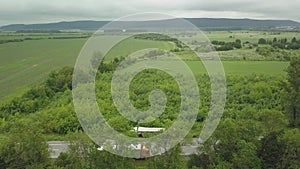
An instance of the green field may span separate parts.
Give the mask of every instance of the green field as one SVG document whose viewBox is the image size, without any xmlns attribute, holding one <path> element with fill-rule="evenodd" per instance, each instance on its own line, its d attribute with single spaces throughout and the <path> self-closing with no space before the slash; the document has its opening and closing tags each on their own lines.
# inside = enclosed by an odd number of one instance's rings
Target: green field
<svg viewBox="0 0 300 169">
<path fill-rule="evenodd" d="M 275 75 L 283 75 L 285 74 L 285 70 L 289 64 L 289 62 L 273 61 L 222 61 L 222 62 L 225 72 L 226 75 L 247 75 L 256 74 Z M 203 66 L 201 61 L 186 61 L 187 64 L 195 74 L 202 74 L 206 72 L 206 71 Z"/>
<path fill-rule="evenodd" d="M 31 86 L 43 80 L 51 70 L 55 70 L 65 66 L 74 66 L 77 57 L 82 47 L 85 43 L 87 39 L 44 39 L 42 40 L 32 40 L 21 42 L 9 43 L 1 44 L 0 47 L 0 100 L 6 100 L 18 95 Z M 147 47 L 158 48 L 169 50 L 173 48 L 173 44 L 166 42 L 139 40 L 130 39 L 118 45 L 109 53 L 107 58 L 113 58 L 113 56 L 125 56 L 130 53 Z"/>
<path fill-rule="evenodd" d="M 8 43 L 0 45 L 0 96 L 1 100 L 8 98 L 12 96 L 16 96 L 26 88 L 43 80 L 51 70 L 58 69 L 62 67 L 67 65 L 71 66 L 75 64 L 75 60 L 80 50 L 82 45 L 85 43 L 86 39 L 74 39 L 50 40 L 39 40 L 20 42 L 12 43 Z"/>
<path fill-rule="evenodd" d="M 9 100 L 13 97 L 18 96 L 33 85 L 41 82 L 51 70 L 56 70 L 64 66 L 73 66 L 80 51 L 87 39 L 82 38 L 64 39 L 48 39 L 51 35 L 36 34 L 35 37 L 44 37 L 44 39 L 38 40 L 28 40 L 21 42 L 17 42 L 0 44 L 0 100 Z M 288 62 L 272 61 L 243 61 L 231 60 L 229 61 L 223 61 L 226 75 L 247 75 L 252 74 L 283 75 L 285 69 L 288 65 Z M 166 42 L 146 40 L 130 38 L 115 46 L 107 55 L 105 59 L 110 60 L 115 57 L 124 56 L 136 51 L 146 48 L 158 48 L 168 50 L 174 49 L 174 44 Z M 272 38 L 280 36 L 281 37 L 287 37 L 300 36 L 296 33 L 283 33 L 279 35 L 272 35 L 268 32 L 249 32 L 243 31 L 223 32 L 205 32 L 211 40 L 217 39 L 227 41 L 234 40 L 228 37 L 232 35 L 236 38 L 241 38 L 243 42 L 247 40 L 255 42 L 259 36 Z M 220 57 L 237 57 L 243 54 L 243 57 L 250 55 L 254 58 L 260 57 L 253 49 L 251 50 L 242 49 L 225 52 L 220 52 Z M 187 63 L 195 74 L 202 73 L 206 73 L 200 61 L 185 61 Z M 32 34 L 25 34 L 27 35 L 10 33 L 11 34 L 1 34 L 0 39 L 11 39 L 23 37 L 34 37 Z M 76 36 L 73 34 L 69 34 L 68 36 Z M 54 36 L 63 36 L 63 34 Z"/>
<path fill-rule="evenodd" d="M 105 60 L 113 60 L 114 56 L 115 57 L 123 56 L 124 57 L 132 53 L 142 49 L 149 48 L 157 48 L 166 50 L 170 50 L 174 48 L 174 45 L 170 43 L 158 41 L 144 40 L 139 39 L 129 38 L 113 47 L 108 53 L 105 58 Z"/>
</svg>

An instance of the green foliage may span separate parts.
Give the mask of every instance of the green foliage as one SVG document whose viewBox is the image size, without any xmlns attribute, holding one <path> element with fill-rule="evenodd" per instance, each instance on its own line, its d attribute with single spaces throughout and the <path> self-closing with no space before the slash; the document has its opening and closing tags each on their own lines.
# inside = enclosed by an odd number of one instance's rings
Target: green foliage
<svg viewBox="0 0 300 169">
<path fill-rule="evenodd" d="M 233 168 L 254 169 L 260 169 L 261 167 L 260 161 L 259 157 L 256 156 L 257 147 L 252 143 L 247 143 L 246 141 L 242 140 L 240 141 L 238 141 L 237 146 L 238 151 L 235 153 L 234 152 L 232 161 L 233 165 Z"/>
<path fill-rule="evenodd" d="M 134 35 L 134 38 L 137 39 L 151 40 L 156 41 L 163 41 L 172 42 L 176 44 L 177 48 L 181 48 L 185 45 L 177 39 L 169 37 L 169 36 L 161 34 L 153 33 L 149 33 L 147 34 L 142 34 Z"/>
<path fill-rule="evenodd" d="M 165 153 L 161 155 L 152 157 L 147 160 L 149 160 L 148 164 L 148 168 L 155 169 L 182 169 L 186 168 L 186 167 L 183 162 L 183 158 L 182 155 L 180 155 L 181 152 L 179 144 L 172 149 Z"/>
<path fill-rule="evenodd" d="M 74 132 L 82 129 L 79 123 L 72 104 L 71 90 L 72 70 L 71 68 L 66 67 L 57 72 L 50 73 L 49 77 L 46 82 L 42 84 L 31 89 L 22 96 L 11 101 L 11 102 L 4 105 L 0 107 L 0 117 L 2 117 L 0 131 L 5 132 L 10 132 L 14 127 L 15 123 L 23 120 L 27 120 L 29 124 L 32 123 L 32 125 L 38 125 L 40 130 L 44 134 L 66 134 L 70 132 Z"/>
<path fill-rule="evenodd" d="M 172 121 L 176 120 L 179 110 L 180 102 L 180 98 L 179 89 L 176 82 L 167 74 L 161 71 L 153 70 L 146 70 L 139 73 L 132 81 L 130 85 L 130 91 L 129 95 L 131 100 L 132 105 L 138 109 L 143 111 L 147 110 L 150 106 L 149 98 L 150 92 L 156 89 L 162 90 L 166 95 L 168 101 L 166 107 L 165 112 L 156 120 L 150 123 L 146 124 L 142 124 L 143 126 L 154 127 L 169 127 L 168 125 L 173 124 L 168 121 Z M 108 119 L 108 123 L 115 127 L 118 131 L 123 130 L 121 131 L 127 130 L 134 125 L 123 117 L 119 116 L 119 114 L 116 108 L 113 104 L 106 104 L 108 103 L 112 103 L 111 94 L 110 88 L 111 88 L 110 80 L 112 77 L 112 73 L 106 73 L 102 74 L 98 74 L 97 78 L 96 87 L 96 92 L 97 94 L 99 107 L 104 116 Z M 137 115 L 139 119 L 150 118 L 155 118 L 148 114 L 141 113 Z"/>
<path fill-rule="evenodd" d="M 25 120 L 15 124 L 8 138 L 5 142 L 1 142 L 0 147 L 0 168 L 14 169 L 15 168 L 25 169 L 30 168 L 46 168 L 50 163 L 48 148 L 48 146 L 45 141 L 41 135 L 40 131 L 36 125 L 29 123 Z"/>
<path fill-rule="evenodd" d="M 291 59 L 290 65 L 287 70 L 287 80 L 282 83 L 283 88 L 284 92 L 283 102 L 285 110 L 289 120 L 292 127 L 300 127 L 300 58 L 296 57 Z"/>
<path fill-rule="evenodd" d="M 5 105 L 0 107 L 0 117 L 8 117 L 9 115 L 13 115 L 17 113 L 23 114 L 27 114 L 35 112 L 45 107 L 54 98 L 55 93 L 63 92 L 67 90 L 70 90 L 72 85 L 72 77 L 73 69 L 68 67 L 66 67 L 57 72 L 54 71 L 49 74 L 49 76 L 44 84 L 35 87 L 29 90 L 22 96 L 18 98 L 13 99 L 11 102 Z"/>
<path fill-rule="evenodd" d="M 283 133 L 277 133 L 273 132 L 271 133 L 261 140 L 261 148 L 258 152 L 258 156 L 261 158 L 262 162 L 262 168 L 270 169 L 273 168 L 277 168 L 277 167 L 279 164 L 281 158 L 284 153 L 284 143 L 279 141 L 278 138 L 279 135 Z"/>
<path fill-rule="evenodd" d="M 64 67 L 58 72 L 53 71 L 53 72 L 50 73 L 47 80 L 46 81 L 46 87 L 50 88 L 52 91 L 57 92 L 62 92 L 68 89 L 71 90 L 72 86 L 72 82 L 73 68 L 68 67 Z"/>
<path fill-rule="evenodd" d="M 296 37 L 293 37 L 291 41 L 289 43 L 287 39 L 288 38 L 284 38 L 278 39 L 275 37 L 274 36 L 273 40 L 267 40 L 263 38 L 261 38 L 258 40 L 258 44 L 264 45 L 268 44 L 273 47 L 276 48 L 285 49 L 296 50 L 300 49 L 300 41 L 297 41 Z"/>
<path fill-rule="evenodd" d="M 235 42 L 231 42 L 217 41 L 215 40 L 211 42 L 214 46 L 215 45 L 216 50 L 219 51 L 227 51 L 235 49 L 239 49 L 242 48 L 242 44 L 240 39 L 236 39 L 236 41 Z"/>
<path fill-rule="evenodd" d="M 258 44 L 267 44 L 267 43 L 266 39 L 262 38 L 261 37 L 258 41 Z"/>
<path fill-rule="evenodd" d="M 283 50 L 282 49 L 270 46 L 259 46 L 256 50 L 256 51 L 259 55 L 263 56 L 267 59 L 271 59 L 276 60 L 286 61 L 290 60 L 290 58 L 293 54 L 287 51 Z"/>
<path fill-rule="evenodd" d="M 278 168 L 300 168 L 300 130 L 297 128 L 295 129 L 285 131 L 284 135 L 281 135 L 283 136 L 279 138 L 279 142 L 280 142 L 284 143 L 285 147 L 284 152 L 282 155 L 280 162 L 281 162 Z"/>
<path fill-rule="evenodd" d="M 288 121 L 285 117 L 284 113 L 280 112 L 281 111 L 265 109 L 261 111 L 258 118 L 261 122 L 266 136 L 267 135 L 270 133 L 277 132 L 279 132 L 288 125 Z"/>
<path fill-rule="evenodd" d="M 188 169 L 189 168 L 193 168 L 193 169 L 197 167 L 198 168 L 209 168 L 211 161 L 209 160 L 211 160 L 207 154 L 203 153 L 202 153 L 198 155 L 194 154 L 188 157 L 190 158 L 187 164 Z"/>
</svg>

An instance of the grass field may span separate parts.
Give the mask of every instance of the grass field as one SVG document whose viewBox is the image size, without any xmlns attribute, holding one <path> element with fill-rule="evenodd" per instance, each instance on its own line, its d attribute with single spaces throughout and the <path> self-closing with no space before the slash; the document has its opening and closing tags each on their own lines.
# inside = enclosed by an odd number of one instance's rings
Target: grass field
<svg viewBox="0 0 300 169">
<path fill-rule="evenodd" d="M 59 69 L 64 66 L 73 66 L 80 51 L 87 39 L 81 39 L 53 39 L 27 40 L 23 42 L 19 42 L 0 44 L 0 101 L 9 100 L 13 97 L 18 96 L 31 86 L 40 82 L 44 79 L 51 70 Z M 248 75 L 253 73 L 257 74 L 278 75 L 284 75 L 284 69 L 288 66 L 288 62 L 270 61 L 222 61 L 227 75 Z M 146 48 L 159 48 L 169 50 L 174 48 L 174 44 L 164 42 L 144 40 L 139 40 L 130 38 L 116 46 L 107 54 L 106 59 L 109 60 L 116 56 L 125 56 L 135 51 Z M 263 36 L 271 38 L 274 36 L 263 32 L 245 32 L 241 31 L 227 32 L 220 32 L 207 33 L 208 37 L 212 40 L 217 39 L 226 41 L 230 40 L 229 35 L 233 34 L 235 38 L 240 38 L 244 40 L 249 40 L 256 41 L 258 37 Z M 200 61 L 185 61 L 187 63 L 195 74 L 202 73 L 206 73 Z M 221 53 L 221 55 L 234 57 L 242 54 L 245 50 L 234 50 L 227 53 Z M 286 36 L 291 37 L 300 35 L 293 33 L 283 33 L 280 35 L 273 35 L 276 36 Z M 255 52 L 249 50 L 245 55 L 251 55 Z M 9 37 L 18 36 L 22 35 L 18 35 L 10 34 Z M 0 37 L 0 39 L 4 39 L 8 37 Z M 43 36 L 41 33 L 37 36 Z"/>
<path fill-rule="evenodd" d="M 7 100 L 18 95 L 31 86 L 43 80 L 51 70 L 55 70 L 65 66 L 74 66 L 77 57 L 82 47 L 85 43 L 87 39 L 45 39 L 41 40 L 31 40 L 22 42 L 8 43 L 0 45 L 0 100 Z M 114 56 L 124 56 L 135 51 L 148 47 L 155 48 L 155 47 L 168 50 L 173 48 L 173 44 L 167 42 L 136 40 L 129 39 L 129 40 L 116 46 L 107 56 L 108 59 Z"/>
<path fill-rule="evenodd" d="M 174 49 L 174 44 L 169 43 L 160 41 L 143 40 L 139 39 L 130 38 L 123 41 L 112 48 L 105 58 L 107 60 L 111 60 L 115 57 L 123 56 L 124 57 L 132 53 L 142 49 L 149 48 L 157 48 L 161 49 L 168 50 Z"/>
<path fill-rule="evenodd" d="M 283 75 L 285 74 L 285 70 L 289 64 L 289 62 L 273 61 L 222 61 L 222 62 L 225 72 L 226 75 L 247 75 L 256 74 L 275 75 Z M 190 67 L 194 74 L 202 74 L 206 72 L 206 71 L 203 66 L 201 61 L 186 61 L 187 65 Z"/>
<path fill-rule="evenodd" d="M 0 45 L 0 96 L 1 100 L 3 100 L 17 95 L 25 89 L 30 86 L 37 83 L 42 81 L 47 75 L 51 70 L 57 69 L 67 65 L 71 66 L 74 65 L 77 56 L 86 39 L 64 39 L 60 40 L 38 40 L 4 44 Z"/>
</svg>

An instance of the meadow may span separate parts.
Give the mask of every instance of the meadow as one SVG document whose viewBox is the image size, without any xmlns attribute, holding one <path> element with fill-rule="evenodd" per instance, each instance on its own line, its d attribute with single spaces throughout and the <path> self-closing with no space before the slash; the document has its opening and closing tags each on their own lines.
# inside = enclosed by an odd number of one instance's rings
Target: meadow
<svg viewBox="0 0 300 169">
<path fill-rule="evenodd" d="M 64 66 L 74 66 L 77 57 L 81 49 L 87 40 L 81 36 L 86 36 L 90 33 L 28 33 L 0 32 L 0 40 L 13 39 L 38 38 L 35 40 L 25 40 L 21 42 L 13 42 L 0 44 L 0 101 L 9 100 L 16 96 L 18 96 L 32 86 L 41 82 L 51 70 L 56 70 Z M 226 60 L 226 58 L 238 58 L 239 56 L 245 58 L 250 57 L 257 58 L 261 57 L 252 49 L 241 49 L 218 53 L 222 59 L 226 75 L 240 75 L 257 74 L 280 75 L 284 74 L 284 71 L 288 65 L 288 62 L 272 61 L 244 61 L 240 59 L 234 60 Z M 241 38 L 242 42 L 249 41 L 255 43 L 259 37 L 263 37 L 271 39 L 275 37 L 279 38 L 284 37 L 290 38 L 294 37 L 299 37 L 299 34 L 291 32 L 277 34 L 270 32 L 246 31 L 219 31 L 215 32 L 204 32 L 210 40 L 215 40 L 232 41 L 237 38 Z M 158 41 L 145 40 L 130 38 L 115 46 L 105 57 L 108 61 L 117 56 L 125 56 L 133 52 L 146 48 L 158 48 L 166 50 L 174 49 L 174 44 L 166 42 Z M 200 61 L 186 61 L 194 73 L 206 73 Z"/>
<path fill-rule="evenodd" d="M 224 69 L 226 75 L 235 75 L 242 76 L 254 74 L 263 75 L 285 75 L 285 70 L 288 66 L 290 62 L 272 61 L 222 61 L 222 62 Z M 194 74 L 204 74 L 207 72 L 206 71 L 203 66 L 201 61 L 186 61 L 187 64 L 190 68 Z"/>
<path fill-rule="evenodd" d="M 40 82 L 46 77 L 48 73 L 52 70 L 58 69 L 64 66 L 70 66 L 74 65 L 77 56 L 86 39 L 46 39 L 42 40 L 36 40 L 12 43 L 8 43 L 0 45 L 0 95 L 1 101 L 18 95 L 31 86 Z"/>
</svg>

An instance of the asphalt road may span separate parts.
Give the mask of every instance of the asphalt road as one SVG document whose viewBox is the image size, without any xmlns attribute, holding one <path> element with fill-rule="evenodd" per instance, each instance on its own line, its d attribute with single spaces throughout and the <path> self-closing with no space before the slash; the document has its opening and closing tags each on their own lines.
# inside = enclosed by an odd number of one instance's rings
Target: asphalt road
<svg viewBox="0 0 300 169">
<path fill-rule="evenodd" d="M 50 141 L 48 142 L 49 148 L 50 152 L 51 150 L 50 157 L 54 159 L 59 157 L 58 156 L 63 152 L 68 152 L 70 143 L 66 141 Z M 195 154 L 199 153 L 198 146 L 199 148 L 199 144 L 197 144 L 197 140 L 199 139 L 193 139 L 192 143 L 187 145 L 182 146 L 182 155 L 188 155 Z"/>
</svg>

